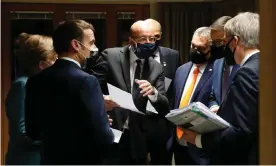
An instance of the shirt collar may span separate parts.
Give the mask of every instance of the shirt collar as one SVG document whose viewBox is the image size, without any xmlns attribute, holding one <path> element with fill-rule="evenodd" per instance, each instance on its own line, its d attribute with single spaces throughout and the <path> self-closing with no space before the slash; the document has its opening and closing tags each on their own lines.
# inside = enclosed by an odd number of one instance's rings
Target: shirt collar
<svg viewBox="0 0 276 166">
<path fill-rule="evenodd" d="M 206 63 L 202 65 L 198 68 L 201 74 L 203 74 L 204 71 L 207 65 Z M 194 64 L 193 63 L 193 68 L 197 68 L 198 67 Z"/>
<path fill-rule="evenodd" d="M 253 55 L 261 51 L 257 50 L 255 51 L 254 51 L 244 57 L 240 64 L 240 66 L 243 66 L 248 59 Z"/>
<path fill-rule="evenodd" d="M 58 59 L 62 59 L 70 61 L 76 64 L 81 68 L 81 67 L 80 63 L 73 59 L 68 57 L 62 57 Z"/>
</svg>

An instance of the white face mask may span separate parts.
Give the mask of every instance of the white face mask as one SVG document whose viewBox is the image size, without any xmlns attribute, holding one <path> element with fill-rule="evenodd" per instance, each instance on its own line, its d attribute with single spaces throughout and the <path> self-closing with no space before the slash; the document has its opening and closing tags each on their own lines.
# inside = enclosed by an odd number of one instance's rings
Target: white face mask
<svg viewBox="0 0 276 166">
<path fill-rule="evenodd" d="M 93 48 L 91 49 L 90 49 L 83 44 L 82 42 L 78 41 L 79 43 L 91 52 Z M 84 59 L 85 59 L 89 58 L 85 56 L 79 51 L 77 52 L 81 55 L 82 55 Z"/>
</svg>

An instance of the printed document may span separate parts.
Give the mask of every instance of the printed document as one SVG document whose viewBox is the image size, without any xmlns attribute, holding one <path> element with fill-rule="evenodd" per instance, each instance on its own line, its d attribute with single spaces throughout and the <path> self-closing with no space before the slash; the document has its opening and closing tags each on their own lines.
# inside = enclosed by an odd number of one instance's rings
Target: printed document
<svg viewBox="0 0 276 166">
<path fill-rule="evenodd" d="M 231 126 L 231 125 L 219 116 L 211 111 L 210 110 L 210 109 L 203 104 L 199 102 L 194 102 L 189 105 L 189 106 L 185 107 L 182 109 L 171 110 L 166 116 L 167 119 L 173 123 L 178 126 L 182 126 L 184 128 L 192 130 L 201 134 L 202 134 L 229 127 Z"/>
</svg>

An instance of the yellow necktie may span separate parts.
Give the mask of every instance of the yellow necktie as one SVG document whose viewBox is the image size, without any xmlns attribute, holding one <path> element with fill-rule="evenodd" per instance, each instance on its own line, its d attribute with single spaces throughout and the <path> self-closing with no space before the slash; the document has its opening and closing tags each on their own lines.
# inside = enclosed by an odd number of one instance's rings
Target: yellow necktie
<svg viewBox="0 0 276 166">
<path fill-rule="evenodd" d="M 194 87 L 196 83 L 197 77 L 199 73 L 200 72 L 198 68 L 195 68 L 193 72 L 193 77 L 192 81 L 189 86 L 186 92 L 182 98 L 179 106 L 180 109 L 183 108 L 189 104 L 189 101 L 191 97 Z M 183 135 L 183 131 L 179 128 L 177 128 L 177 133 L 176 133 L 179 140 Z"/>
</svg>

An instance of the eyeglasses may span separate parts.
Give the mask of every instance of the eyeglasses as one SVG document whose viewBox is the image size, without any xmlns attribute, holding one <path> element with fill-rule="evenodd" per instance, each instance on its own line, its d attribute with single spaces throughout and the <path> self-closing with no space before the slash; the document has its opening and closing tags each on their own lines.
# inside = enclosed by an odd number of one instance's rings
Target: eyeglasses
<svg viewBox="0 0 276 166">
<path fill-rule="evenodd" d="M 153 37 L 139 37 L 135 39 L 138 43 L 145 43 L 149 42 L 153 43 L 156 42 L 157 38 L 152 36 Z"/>
<path fill-rule="evenodd" d="M 222 40 L 215 40 L 217 41 L 212 41 L 212 45 L 216 47 L 218 47 L 223 46 L 225 42 Z"/>
</svg>

